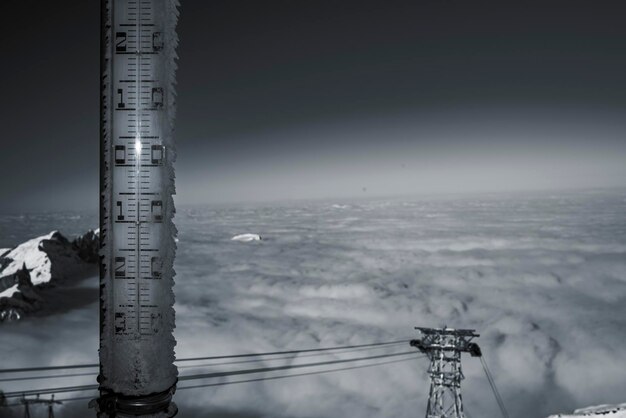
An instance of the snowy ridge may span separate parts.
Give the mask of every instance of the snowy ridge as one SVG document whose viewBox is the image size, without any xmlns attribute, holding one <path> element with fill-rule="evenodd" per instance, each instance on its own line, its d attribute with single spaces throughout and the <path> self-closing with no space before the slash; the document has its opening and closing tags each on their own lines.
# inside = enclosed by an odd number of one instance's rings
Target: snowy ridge
<svg viewBox="0 0 626 418">
<path fill-rule="evenodd" d="M 98 239 L 98 232 L 90 231 L 71 242 L 58 231 L 53 231 L 46 235 L 31 239 L 11 249 L 0 251 L 0 313 L 9 309 L 18 309 L 20 313 L 19 318 L 24 312 L 36 310 L 41 299 L 37 293 L 36 288 L 56 282 L 61 283 L 65 280 L 73 278 L 94 261 L 94 255 L 97 255 Z"/>
<path fill-rule="evenodd" d="M 597 417 L 626 418 L 626 403 L 616 405 L 602 405 L 585 408 L 576 410 L 571 414 L 563 414 L 553 415 L 548 418 L 565 418 L 586 417 L 590 417 L 592 418 Z"/>
<path fill-rule="evenodd" d="M 55 249 L 59 249 L 61 251 L 55 251 L 56 255 L 67 258 L 68 264 L 72 263 L 76 264 L 81 261 L 73 251 L 64 251 L 63 240 L 67 241 L 58 231 L 54 231 L 49 234 L 26 241 L 7 253 L 3 257 L 11 260 L 9 264 L 2 270 L 1 275 L 6 276 L 14 274 L 24 266 L 31 272 L 31 280 L 34 285 L 50 282 L 52 275 L 52 265 L 50 257 L 44 249 L 44 242 L 53 241 L 61 245 L 54 245 Z M 17 284 L 11 288 L 0 293 L 0 297 L 6 297 L 11 296 L 17 289 Z"/>
</svg>

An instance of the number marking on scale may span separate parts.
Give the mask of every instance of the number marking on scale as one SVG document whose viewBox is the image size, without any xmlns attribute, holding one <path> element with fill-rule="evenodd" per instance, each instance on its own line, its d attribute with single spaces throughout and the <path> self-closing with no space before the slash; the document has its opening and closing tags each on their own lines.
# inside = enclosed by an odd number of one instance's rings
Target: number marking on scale
<svg viewBox="0 0 626 418">
<path fill-rule="evenodd" d="M 165 91 L 159 80 L 164 51 L 163 32 L 154 25 L 153 0 L 116 0 L 116 7 L 127 8 L 117 13 L 113 30 L 113 122 L 112 165 L 111 170 L 113 193 L 112 221 L 113 243 L 112 278 L 114 282 L 115 306 L 115 334 L 121 338 L 130 337 L 135 338 L 158 333 L 161 322 L 161 316 L 157 293 L 162 273 L 161 237 L 165 211 L 165 199 L 163 179 L 166 150 L 161 141 L 161 122 L 166 102 Z"/>
</svg>

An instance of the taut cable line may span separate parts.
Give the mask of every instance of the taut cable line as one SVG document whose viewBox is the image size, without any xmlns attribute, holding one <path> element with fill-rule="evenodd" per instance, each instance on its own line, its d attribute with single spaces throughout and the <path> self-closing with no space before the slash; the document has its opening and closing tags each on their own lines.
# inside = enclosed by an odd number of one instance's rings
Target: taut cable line
<svg viewBox="0 0 626 418">
<path fill-rule="evenodd" d="M 315 352 L 323 352 L 339 350 L 343 350 L 361 348 L 386 346 L 402 344 L 406 344 L 410 340 L 401 340 L 364 344 L 304 349 L 281 351 L 266 352 L 258 353 L 248 353 L 232 355 L 224 355 L 188 358 L 176 359 L 177 363 L 183 362 L 216 360 L 255 357 L 295 354 Z M 93 364 L 65 365 L 63 366 L 49 366 L 22 368 L 0 369 L 0 374 L 5 373 L 17 373 L 43 371 L 48 371 L 72 369 L 93 368 L 99 367 L 99 364 L 95 363 Z"/>
<path fill-rule="evenodd" d="M 186 381 L 222 377 L 269 372 L 311 367 L 315 367 L 329 365 L 386 358 L 410 355 L 416 353 L 413 351 L 404 351 L 406 352 L 384 354 L 378 355 L 335 360 L 320 362 L 307 363 L 268 367 L 218 372 L 181 376 L 178 381 Z M 8 392 L 4 394 L 6 398 L 12 398 L 24 396 L 51 394 L 56 393 L 64 393 L 96 390 L 99 385 L 79 385 L 75 386 L 59 387 L 38 389 L 23 391 Z"/>
<path fill-rule="evenodd" d="M 394 360 L 377 362 L 353 366 L 342 367 L 316 371 L 275 376 L 270 376 L 252 379 L 240 380 L 196 385 L 180 387 L 178 390 L 194 389 L 203 388 L 223 386 L 255 382 L 278 380 L 291 378 L 325 374 L 345 371 L 369 368 L 385 365 L 397 364 L 425 357 L 426 356 L 412 356 L 412 357 Z M 57 400 L 61 402 L 66 403 L 93 399 L 93 396 L 81 396 L 79 397 L 75 397 L 59 399 Z M 4 405 L 7 407 L 21 406 L 23 403 L 15 403 Z"/>
</svg>

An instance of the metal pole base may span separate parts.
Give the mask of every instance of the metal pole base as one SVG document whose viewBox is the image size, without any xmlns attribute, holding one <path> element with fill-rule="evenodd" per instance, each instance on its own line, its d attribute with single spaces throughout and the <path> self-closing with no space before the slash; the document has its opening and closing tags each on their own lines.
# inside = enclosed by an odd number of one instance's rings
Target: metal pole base
<svg viewBox="0 0 626 418">
<path fill-rule="evenodd" d="M 172 402 L 172 398 L 175 391 L 175 386 L 164 392 L 150 395 L 131 397 L 122 395 L 107 391 L 101 391 L 100 398 L 92 400 L 88 406 L 96 408 L 97 418 L 172 418 L 178 413 L 178 409 L 175 403 Z"/>
</svg>

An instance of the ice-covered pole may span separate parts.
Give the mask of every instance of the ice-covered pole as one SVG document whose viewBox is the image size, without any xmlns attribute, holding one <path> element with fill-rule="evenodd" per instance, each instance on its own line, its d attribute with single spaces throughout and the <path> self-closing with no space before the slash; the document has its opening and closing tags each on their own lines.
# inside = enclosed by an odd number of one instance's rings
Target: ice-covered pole
<svg viewBox="0 0 626 418">
<path fill-rule="evenodd" d="M 101 233 L 100 306 L 100 397 L 95 403 L 99 417 L 118 417 L 135 416 L 168 417 L 176 415 L 176 407 L 171 401 L 177 379 L 177 370 L 174 364 L 174 322 L 173 267 L 176 229 L 173 223 L 174 161 L 176 157 L 173 134 L 175 107 L 175 86 L 178 0 L 101 0 L 102 13 L 101 64 L 101 194 L 100 229 Z"/>
</svg>

